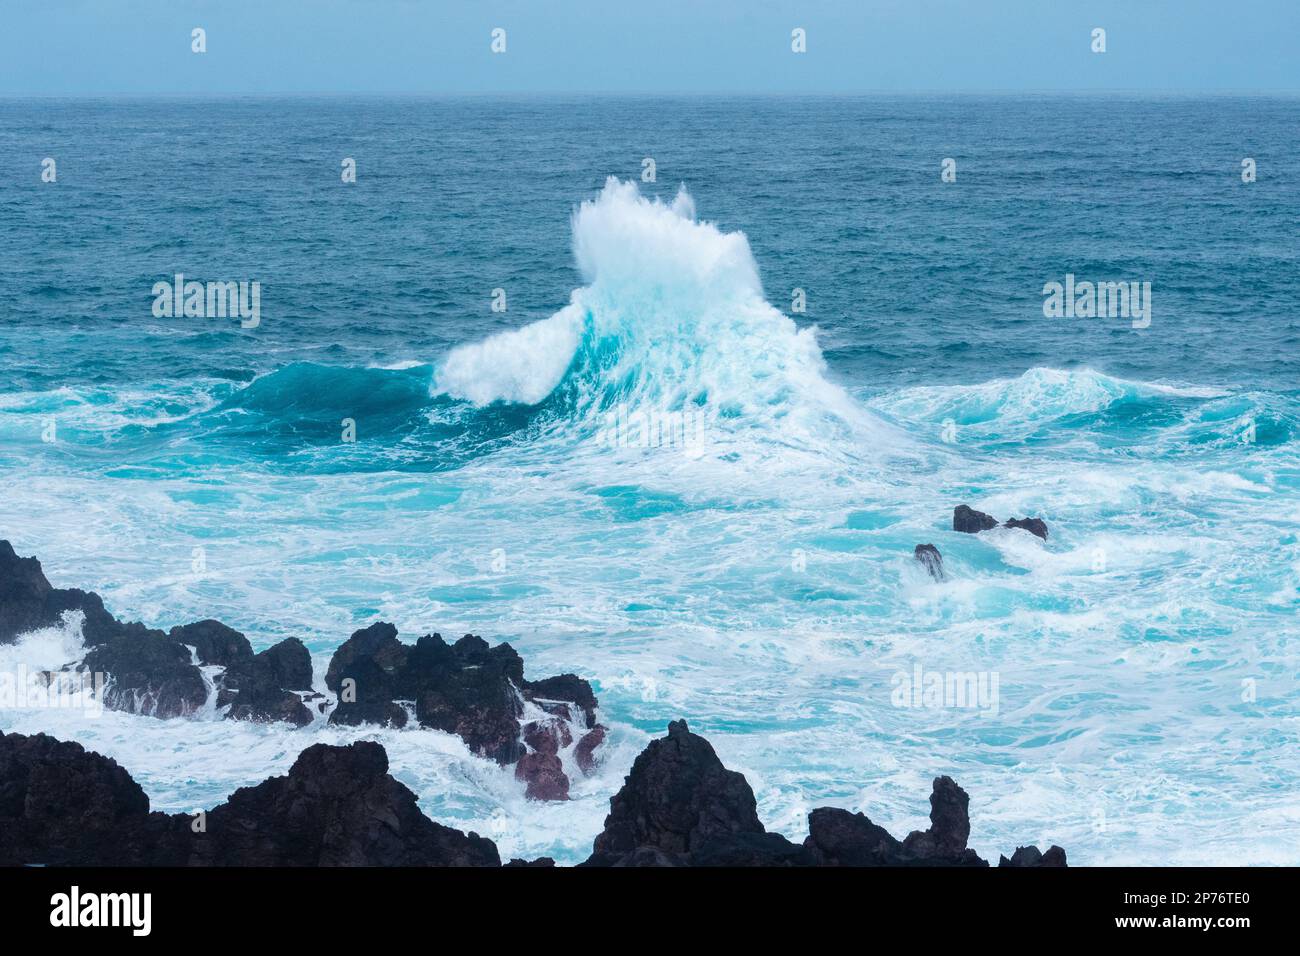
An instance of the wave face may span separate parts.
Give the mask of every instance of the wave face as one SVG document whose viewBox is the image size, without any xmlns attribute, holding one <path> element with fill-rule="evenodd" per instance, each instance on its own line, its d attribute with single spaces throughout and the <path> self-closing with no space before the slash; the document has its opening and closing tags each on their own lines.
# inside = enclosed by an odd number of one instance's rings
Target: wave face
<svg viewBox="0 0 1300 956">
<path fill-rule="evenodd" d="M 1203 157 L 1258 138 L 1300 152 L 1291 101 L 966 98 L 811 101 L 313 101 L 134 104 L 131 124 L 93 104 L 0 102 L 0 155 L 29 155 L 33 142 L 63 141 L 58 192 L 31 185 L 3 195 L 0 283 L 10 297 L 0 324 L 0 535 L 41 560 L 56 585 L 97 589 L 117 616 L 165 627 L 214 616 L 245 632 L 258 650 L 293 635 L 309 644 L 320 677 L 339 642 L 379 618 L 412 640 L 431 630 L 511 641 L 534 676 L 574 671 L 593 681 L 610 734 L 600 771 L 576 782 L 568 804 L 529 805 L 511 771 L 471 756 L 457 738 L 428 731 L 281 727 L 44 708 L 0 708 L 0 727 L 76 739 L 126 765 L 162 811 L 187 812 L 283 771 L 306 744 L 376 737 L 431 817 L 493 837 L 504 855 L 583 860 L 636 753 L 683 715 L 754 785 L 765 823 L 799 838 L 811 806 L 858 808 L 895 833 L 924 826 L 929 780 L 949 773 L 972 794 L 972 846 L 986 858 L 1026 840 L 1064 845 L 1078 864 L 1300 862 L 1295 659 L 1300 592 L 1300 402 L 1292 232 L 1300 207 L 1284 176 L 1229 190 Z M 1044 320 L 1037 290 L 1066 273 L 1155 279 L 1152 327 Z M 147 290 L 158 277 L 201 277 L 263 280 L 262 326 L 151 318 Z M 924 673 L 998 676 L 997 708 L 907 706 L 894 693 L 919 663 Z M 41 633 L 0 651 L 0 671 L 53 668 L 81 653 L 76 628 Z M 347 188 L 306 185 L 323 135 L 384 159 Z M 1001 517 L 1042 516 L 1050 539 L 1003 527 L 972 537 L 950 529 L 959 502 Z M 640 156 L 653 129 L 665 187 L 590 180 Z M 982 170 L 963 160 L 957 185 L 916 174 L 952 143 L 1000 160 Z M 934 583 L 911 556 L 921 542 L 941 550 L 948 580 Z M 808 314 L 784 315 L 795 287 L 807 291 Z M 491 312 L 492 288 L 508 290 L 509 311 Z M 239 163 L 213 163 L 213 151 L 234 148 Z M 198 202 L 218 227 L 196 228 Z"/>
<path fill-rule="evenodd" d="M 549 318 L 453 350 L 435 370 L 435 392 L 483 406 L 498 402 L 537 405 L 550 401 L 549 413 L 560 418 L 571 437 L 590 438 L 618 421 L 617 410 L 698 418 L 731 453 L 742 436 L 824 451 L 867 424 L 867 415 L 825 377 L 826 366 L 811 328 L 802 329 L 766 301 L 746 236 L 695 220 L 695 204 L 683 186 L 671 204 L 642 196 L 635 184 L 610 178 L 597 198 L 580 204 L 572 219 L 574 256 L 586 284 L 573 292 L 569 305 Z"/>
</svg>

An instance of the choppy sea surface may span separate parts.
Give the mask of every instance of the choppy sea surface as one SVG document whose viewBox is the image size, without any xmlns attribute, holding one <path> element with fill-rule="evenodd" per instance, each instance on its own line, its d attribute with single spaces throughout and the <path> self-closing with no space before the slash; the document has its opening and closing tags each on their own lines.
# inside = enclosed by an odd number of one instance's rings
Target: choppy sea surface
<svg viewBox="0 0 1300 956">
<path fill-rule="evenodd" d="M 389 619 L 409 641 L 429 631 L 511 641 L 532 678 L 572 670 L 593 681 L 610 734 L 599 770 L 564 804 L 527 803 L 514 776 L 437 731 L 278 726 L 45 709 L 0 709 L 0 728 L 76 739 L 127 766 L 160 810 L 194 810 L 286 768 L 310 742 L 378 738 L 431 817 L 493 837 L 507 856 L 583 859 L 636 752 L 680 715 L 751 781 L 768 827 L 801 839 L 812 806 L 857 808 L 895 832 L 925 825 L 930 778 L 949 773 L 971 793 L 972 845 L 986 858 L 1028 842 L 1063 844 L 1077 864 L 1300 863 L 1297 648 L 1300 638 L 1300 197 L 1295 97 L 952 96 L 833 98 L 301 98 L 0 100 L 0 535 L 41 560 L 55 585 L 99 590 L 113 613 L 161 627 L 214 616 L 247 633 L 257 649 L 296 635 L 312 648 L 319 681 L 332 650 L 356 628 Z M 179 273 L 194 281 L 259 281 L 261 321 L 155 316 L 154 285 Z M 1152 283 L 1150 319 L 1044 317 L 1044 286 L 1076 280 Z M 76 629 L 40 632 L 0 651 L 0 668 L 55 667 L 80 656 Z M 921 674 L 978 674 L 996 698 L 935 707 L 899 688 Z M 962 501 L 1000 517 L 1039 515 L 1051 529 L 1046 543 L 1021 530 L 953 533 L 951 509 Z M 948 580 L 933 582 L 911 557 L 918 542 L 941 549 Z M 649 418 L 686 427 L 645 439 Z"/>
</svg>

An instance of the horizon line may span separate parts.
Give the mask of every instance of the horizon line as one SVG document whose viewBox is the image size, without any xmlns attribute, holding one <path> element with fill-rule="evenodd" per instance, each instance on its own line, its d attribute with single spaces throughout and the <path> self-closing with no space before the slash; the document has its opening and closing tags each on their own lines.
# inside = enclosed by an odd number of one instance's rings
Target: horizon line
<svg viewBox="0 0 1300 956">
<path fill-rule="evenodd" d="M 181 98 L 262 97 L 402 96 L 421 97 L 554 97 L 571 96 L 603 97 L 760 98 L 902 96 L 929 95 L 969 96 L 1090 96 L 1127 95 L 1204 96 L 1300 96 L 1300 88 L 1145 88 L 1141 87 L 1089 88 L 994 88 L 980 89 L 930 88 L 872 88 L 856 90 L 591 90 L 569 89 L 535 90 L 240 90 L 165 91 L 152 90 L 80 91 L 34 91 L 0 90 L 0 99 Z"/>
</svg>

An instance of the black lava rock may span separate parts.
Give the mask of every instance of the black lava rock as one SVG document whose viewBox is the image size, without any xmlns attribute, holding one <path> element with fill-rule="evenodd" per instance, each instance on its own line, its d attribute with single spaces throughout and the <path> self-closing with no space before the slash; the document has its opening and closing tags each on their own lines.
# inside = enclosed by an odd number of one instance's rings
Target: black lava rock
<svg viewBox="0 0 1300 956">
<path fill-rule="evenodd" d="M 199 710 L 208 701 L 209 689 L 187 646 L 169 638 L 162 632 L 134 624 L 128 626 L 124 633 L 92 648 L 83 660 L 82 667 L 88 671 L 107 675 L 104 704 L 111 708 L 163 718 L 182 716 Z"/>
<path fill-rule="evenodd" d="M 953 517 L 953 530 L 966 533 L 976 533 L 997 527 L 998 521 L 990 515 L 974 510 L 963 504 L 955 507 Z"/>
<path fill-rule="evenodd" d="M 1005 522 L 1005 527 L 1023 529 L 1046 541 L 1048 537 L 1048 529 L 1044 520 L 1040 518 L 1028 518 L 1022 519 L 1012 518 Z"/>
<path fill-rule="evenodd" d="M 933 783 L 929 829 L 912 833 L 900 841 L 862 814 L 834 808 L 815 808 L 809 815 L 809 835 L 800 846 L 780 835 L 766 832 L 757 816 L 753 794 L 743 776 L 724 767 L 705 738 L 690 733 L 684 721 L 670 723 L 668 737 L 652 741 L 634 762 L 621 790 L 611 800 L 611 810 L 584 866 L 706 866 L 789 867 L 794 866 L 985 867 L 989 864 L 966 846 L 970 830 L 967 794 L 950 777 L 937 777 Z M 1056 846 L 1038 862 L 1037 851 L 1021 849 L 1005 865 L 1065 865 L 1065 852 Z"/>
<path fill-rule="evenodd" d="M 1053 844 L 1046 853 L 1040 852 L 1036 846 L 1032 846 L 1018 847 L 1010 859 L 1004 856 L 1000 856 L 998 867 L 1015 867 L 1032 868 L 1055 867 L 1062 868 L 1067 866 L 1065 849 Z"/>
<path fill-rule="evenodd" d="M 724 858 L 730 853 L 744 854 L 753 850 L 751 843 L 734 850 L 720 844 L 739 835 L 765 835 L 765 830 L 757 815 L 754 795 L 743 775 L 726 769 L 707 740 L 690 732 L 684 719 L 670 723 L 667 737 L 652 741 L 634 762 L 621 790 L 611 800 L 611 809 L 601 834 L 596 837 L 589 865 L 615 865 L 627 856 L 647 848 L 672 856 L 687 857 L 710 841 L 709 855 L 714 859 Z"/>
<path fill-rule="evenodd" d="M 19 558 L 8 540 L 0 540 L 0 644 L 11 643 L 19 636 L 35 629 L 58 625 L 66 611 L 80 611 L 83 615 L 82 632 L 86 644 L 99 644 L 123 634 L 128 626 L 122 624 L 106 611 L 99 595 L 77 589 L 56 589 L 51 586 L 35 557 Z"/>
<path fill-rule="evenodd" d="M 492 841 L 437 824 L 418 811 L 415 794 L 388 774 L 387 755 L 379 744 L 363 741 L 347 746 L 314 745 L 303 751 L 287 774 L 235 792 L 228 801 L 202 815 L 150 813 L 148 798 L 127 772 L 110 759 L 44 735 L 0 734 L 0 865 L 297 866 L 499 866 L 499 856 Z"/>
<path fill-rule="evenodd" d="M 525 783 L 528 798 L 543 800 L 566 800 L 570 784 L 557 751 L 572 744 L 573 733 L 560 724 L 521 723 L 525 701 L 531 701 L 552 717 L 589 729 L 575 749 L 575 759 L 584 773 L 594 768 L 593 750 L 603 741 L 605 732 L 595 721 L 597 700 L 588 682 L 570 673 L 534 682 L 525 681 L 523 659 L 507 642 L 493 646 L 478 636 L 466 635 L 450 645 L 438 633 L 423 636 L 413 645 L 402 644 L 393 625 L 381 621 L 355 633 L 333 655 L 326 674 L 326 685 L 341 698 L 329 719 L 334 723 L 353 725 L 374 723 L 404 726 L 412 709 L 419 725 L 459 735 L 474 752 L 503 764 L 516 764 L 516 776 Z"/>
<path fill-rule="evenodd" d="M 259 653 L 257 657 L 265 660 L 271 668 L 279 685 L 287 690 L 312 691 L 313 681 L 313 669 L 310 653 L 304 643 L 297 638 L 288 638 Z"/>
</svg>

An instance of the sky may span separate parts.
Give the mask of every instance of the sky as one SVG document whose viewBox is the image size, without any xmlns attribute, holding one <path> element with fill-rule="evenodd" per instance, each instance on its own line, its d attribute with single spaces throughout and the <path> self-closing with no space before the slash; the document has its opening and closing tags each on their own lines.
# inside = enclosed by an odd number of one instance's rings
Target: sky
<svg viewBox="0 0 1300 956">
<path fill-rule="evenodd" d="M 1300 91 L 1300 0 L 0 0 L 0 94 L 151 94 L 321 92 L 498 93 L 592 92 L 659 93 L 1064 90 Z M 791 52 L 791 31 L 806 30 L 806 53 Z M 192 29 L 206 30 L 206 53 L 192 53 Z M 1106 30 L 1106 52 L 1092 52 L 1094 28 Z M 492 53 L 492 30 L 505 30 L 505 53 Z"/>
</svg>

